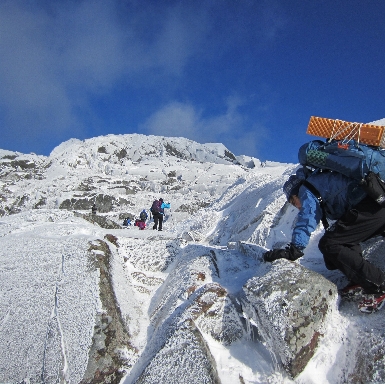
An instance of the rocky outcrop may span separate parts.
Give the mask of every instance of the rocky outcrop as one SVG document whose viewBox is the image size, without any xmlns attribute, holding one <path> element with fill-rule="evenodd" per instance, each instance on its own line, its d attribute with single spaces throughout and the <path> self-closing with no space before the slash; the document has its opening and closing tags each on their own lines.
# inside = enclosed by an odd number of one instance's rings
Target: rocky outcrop
<svg viewBox="0 0 385 384">
<path fill-rule="evenodd" d="M 40 180 L 44 178 L 43 174 L 47 164 L 47 158 L 44 156 L 40 156 L 33 154 L 28 155 L 15 152 L 0 150 L 0 180 L 7 184 L 16 182 L 24 179 L 28 180 L 35 179 Z"/>
<path fill-rule="evenodd" d="M 103 383 L 119 383 L 124 375 L 124 370 L 127 366 L 128 362 L 124 359 L 121 351 L 125 350 L 130 351 L 133 355 L 137 353 L 136 349 L 130 344 L 130 337 L 125 326 L 114 292 L 111 277 L 110 264 L 111 252 L 107 241 L 99 240 L 90 244 L 90 267 L 97 268 L 100 270 L 99 294 L 102 305 L 102 311 L 98 313 L 95 322 L 93 340 L 89 353 L 89 357 L 87 369 L 80 384 Z M 106 240 L 115 243 L 116 238 L 111 235 L 106 235 Z"/>
<path fill-rule="evenodd" d="M 160 289 L 159 298 L 152 312 L 151 322 L 154 328 L 154 332 L 138 365 L 143 365 L 142 370 L 129 380 L 139 384 L 149 383 L 220 383 L 215 361 L 205 340 L 205 334 L 224 345 L 229 345 L 245 336 L 245 331 L 239 314 L 227 290 L 218 283 L 212 282 L 212 278 L 219 278 L 219 273 L 215 253 L 211 251 L 193 258 L 188 257 L 198 249 L 192 246 L 184 255 L 163 285 L 166 289 Z"/>
<path fill-rule="evenodd" d="M 245 284 L 244 289 L 247 299 L 244 306 L 244 310 L 257 326 L 259 333 L 266 342 L 269 350 L 285 368 L 293 378 L 302 371 L 313 355 L 320 339 L 324 333 L 327 316 L 336 308 L 337 294 L 337 289 L 335 285 L 320 275 L 286 259 L 280 259 L 271 264 L 271 268 L 266 274 L 252 278 Z"/>
<path fill-rule="evenodd" d="M 75 210 L 90 210 L 93 204 L 95 203 L 97 207 L 99 212 L 110 212 L 114 206 L 117 202 L 116 198 L 112 196 L 104 194 L 98 194 L 96 195 L 91 195 L 83 197 L 79 197 L 75 196 L 69 199 L 65 199 L 59 206 L 60 209 Z"/>
<path fill-rule="evenodd" d="M 21 192 L 16 195 L 13 188 L 17 183 L 24 184 L 28 184 L 45 178 L 44 174 L 47 163 L 46 157 L 33 154 L 28 155 L 15 152 L 0 150 L 0 216 L 18 213 L 24 209 L 25 204 L 29 202 L 30 198 L 29 192 L 29 188 L 24 187 Z M 40 196 L 40 199 L 34 203 L 36 209 L 45 204 L 44 196 Z"/>
<path fill-rule="evenodd" d="M 187 320 L 173 330 L 173 331 L 145 368 L 139 377 L 135 382 L 137 384 L 157 384 L 161 383 L 176 384 L 186 383 L 193 384 L 200 384 L 204 383 L 211 384 L 220 384 L 214 357 L 212 355 L 200 332 L 191 320 Z"/>
<path fill-rule="evenodd" d="M 227 346 L 240 339 L 247 334 L 243 326 L 240 316 L 232 299 L 226 290 L 219 283 L 211 283 L 204 286 L 194 294 L 193 299 L 188 311 L 200 330 L 209 335 L 215 340 Z"/>
<path fill-rule="evenodd" d="M 111 220 L 103 216 L 100 216 L 95 214 L 91 214 L 87 215 L 77 214 L 77 215 L 94 224 L 96 224 L 103 228 L 108 229 L 120 229 L 123 227 Z"/>
</svg>

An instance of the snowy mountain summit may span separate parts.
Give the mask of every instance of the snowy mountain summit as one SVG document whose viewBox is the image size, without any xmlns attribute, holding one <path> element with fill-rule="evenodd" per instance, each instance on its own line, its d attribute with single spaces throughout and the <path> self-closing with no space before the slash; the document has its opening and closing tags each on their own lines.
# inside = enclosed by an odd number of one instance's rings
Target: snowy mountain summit
<svg viewBox="0 0 385 384">
<path fill-rule="evenodd" d="M 0 150 L 0 293 L 0 383 L 187 383 L 241 383 L 379 383 L 385 381 L 385 360 L 384 317 L 381 311 L 368 316 L 359 312 L 355 302 L 340 301 L 337 291 L 348 282 L 340 272 L 326 270 L 317 243 L 324 230 L 320 226 L 313 235 L 303 257 L 295 262 L 280 259 L 268 265 L 261 260 L 263 251 L 289 243 L 297 210 L 285 202 L 281 186 L 298 165 L 266 162 L 248 156 L 236 156 L 221 144 L 199 144 L 190 140 L 133 134 L 98 137 L 82 141 L 73 139 L 56 147 L 48 157 Z M 150 208 L 153 201 L 161 197 L 171 205 L 165 212 L 162 232 L 154 229 Z M 365 244 L 365 255 L 384 268 L 382 237 Z M 149 214 L 144 231 L 133 224 L 143 209 Z M 121 225 L 128 216 L 132 225 Z M 95 203 L 97 212 L 90 212 Z"/>
</svg>

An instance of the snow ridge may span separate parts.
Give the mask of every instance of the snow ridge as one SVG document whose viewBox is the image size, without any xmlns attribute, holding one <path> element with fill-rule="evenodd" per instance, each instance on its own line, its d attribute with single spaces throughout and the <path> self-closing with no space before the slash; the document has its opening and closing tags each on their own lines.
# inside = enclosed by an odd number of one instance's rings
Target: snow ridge
<svg viewBox="0 0 385 384">
<path fill-rule="evenodd" d="M 357 311 L 355 303 L 338 301 L 337 290 L 347 282 L 339 272 L 326 270 L 317 245 L 323 229 L 319 227 L 313 235 L 304 257 L 294 263 L 283 260 L 267 265 L 260 259 L 264 250 L 288 244 L 297 211 L 285 202 L 281 188 L 288 175 L 295 171 L 297 164 L 261 163 L 258 159 L 232 155 L 222 144 L 199 144 L 186 139 L 138 135 L 109 135 L 80 141 L 74 138 L 56 147 L 48 157 L 0 150 L 0 239 L 0 382 L 25 383 L 91 383 L 97 381 L 131 383 L 332 383 L 359 382 L 376 383 L 385 381 L 385 341 L 383 335 L 384 320 L 381 312 L 365 317 Z M 132 221 L 159 196 L 172 205 L 166 211 L 163 232 L 152 230 L 152 217 L 143 231 L 134 226 L 122 227 L 123 218 L 130 217 Z M 364 255 L 384 268 L 384 242 L 374 238 L 364 246 Z M 90 213 L 93 202 L 99 207 L 95 216 Z"/>
</svg>

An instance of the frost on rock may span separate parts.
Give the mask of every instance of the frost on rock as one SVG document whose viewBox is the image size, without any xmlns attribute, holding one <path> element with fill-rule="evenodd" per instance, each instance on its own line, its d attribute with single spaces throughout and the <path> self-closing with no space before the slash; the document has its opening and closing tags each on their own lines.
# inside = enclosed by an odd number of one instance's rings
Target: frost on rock
<svg viewBox="0 0 385 384">
<path fill-rule="evenodd" d="M 250 279 L 245 285 L 244 289 L 248 302 L 245 306 L 245 310 L 258 326 L 258 330 L 267 343 L 269 349 L 283 365 L 290 374 L 294 377 L 302 371 L 313 355 L 320 339 L 323 334 L 328 314 L 336 308 L 337 294 L 337 289 L 335 285 L 320 275 L 301 266 L 299 264 L 280 259 L 273 263 L 270 271 L 263 276 Z"/>
<path fill-rule="evenodd" d="M 246 334 L 238 312 L 226 290 L 217 283 L 212 283 L 204 286 L 197 292 L 188 311 L 200 330 L 219 342 L 228 345 L 240 339 Z"/>
<path fill-rule="evenodd" d="M 112 255 L 107 242 L 99 240 L 92 243 L 89 250 L 94 256 L 94 267 L 100 271 L 99 292 L 102 308 L 95 317 L 95 323 L 92 344 L 89 350 L 89 356 L 87 368 L 82 379 L 81 384 L 85 384 L 99 382 L 109 383 L 118 382 L 123 376 L 125 370 L 131 368 L 131 360 L 124 356 L 123 349 L 134 357 L 137 351 L 130 343 L 130 336 L 127 331 L 117 301 L 113 287 L 111 268 L 111 261 Z M 115 238 L 111 235 L 106 235 L 106 238 L 113 241 Z"/>
<path fill-rule="evenodd" d="M 215 252 L 209 252 L 203 247 L 190 246 L 185 248 L 184 252 L 158 292 L 158 300 L 154 301 L 151 320 L 153 331 L 137 367 L 142 366 L 146 367 L 140 372 L 136 372 L 137 383 L 215 383 L 219 382 L 216 371 L 216 364 L 204 340 L 204 336 L 209 336 L 223 345 L 229 345 L 245 336 L 245 331 L 240 316 L 233 302 L 226 289 L 212 280 L 219 279 L 219 273 Z M 132 382 L 133 376 L 128 382 Z"/>
<path fill-rule="evenodd" d="M 168 276 L 165 282 L 157 295 L 158 299 L 153 302 L 150 310 L 152 323 L 157 326 L 175 311 L 177 307 L 188 299 L 190 295 L 200 287 L 212 281 L 213 275 L 218 277 L 216 262 L 214 253 L 207 252 L 207 249 L 203 247 L 201 249 L 193 246 L 183 248 L 183 255 L 178 259 L 178 263 Z M 199 251 L 204 253 L 199 255 Z"/>
<path fill-rule="evenodd" d="M 251 158 L 235 158 L 222 144 L 202 145 L 185 139 L 138 135 L 111 135 L 82 141 L 70 140 L 57 147 L 48 158 L 0 150 L 0 383 L 65 383 L 217 383 L 220 379 L 223 384 L 306 383 L 384 382 L 385 321 L 382 311 L 365 317 L 358 311 L 356 303 L 341 300 L 336 313 L 336 285 L 342 289 L 347 280 L 338 270 L 327 271 L 317 245 L 323 229 L 313 233 L 304 258 L 295 263 L 280 259 L 272 264 L 263 262 L 262 255 L 268 249 L 279 248 L 290 241 L 297 211 L 287 203 L 282 191 L 283 182 L 297 169 L 298 164 L 260 163 Z M 146 229 L 142 231 L 132 225 L 122 229 L 123 218 L 130 217 L 132 221 L 159 196 L 172 205 L 165 213 L 162 232 L 152 231 L 153 219 L 150 214 Z M 384 240 L 373 240 L 362 254 L 383 269 Z M 95 201 L 98 213 L 91 216 L 90 207 Z"/>
<path fill-rule="evenodd" d="M 199 331 L 191 320 L 187 320 L 175 329 L 164 344 L 155 355 L 135 382 L 137 384 L 157 384 L 161 383 L 176 384 L 220 384 L 216 367 L 215 361 L 208 347 Z"/>
<path fill-rule="evenodd" d="M 73 196 L 70 198 L 62 201 L 59 207 L 60 209 L 75 210 L 90 210 L 93 204 L 95 203 L 99 212 L 109 212 L 113 209 L 114 205 L 118 204 L 117 199 L 113 196 L 105 194 L 91 194 L 89 195 Z"/>
<path fill-rule="evenodd" d="M 19 233 L 5 234 L 1 237 L 0 258 L 1 271 L 0 288 L 1 295 L 0 306 L 0 357 L 0 382 L 19 382 L 23 380 L 33 383 L 41 382 L 52 383 L 61 379 L 79 382 L 84 372 L 88 358 L 87 352 L 91 342 L 93 325 L 98 303 L 97 277 L 96 272 L 88 270 L 87 261 L 87 240 L 80 237 L 76 239 L 63 235 L 68 232 L 65 223 L 58 224 L 47 221 L 35 224 L 30 221 L 27 225 L 20 214 L 13 221 L 19 225 Z M 26 230 L 21 228 L 26 224 Z"/>
<path fill-rule="evenodd" d="M 154 272 L 161 271 L 165 271 L 175 258 L 179 247 L 178 241 L 176 240 L 153 236 L 147 239 L 141 239 L 119 238 L 119 253 L 124 255 L 125 260 L 131 263 L 136 269 L 143 271 L 150 271 Z"/>
<path fill-rule="evenodd" d="M 111 220 L 103 216 L 101 216 L 94 214 L 90 214 L 86 215 L 78 214 L 77 215 L 75 211 L 75 215 L 83 218 L 93 224 L 96 224 L 103 228 L 108 229 L 120 229 L 123 227 Z"/>
</svg>

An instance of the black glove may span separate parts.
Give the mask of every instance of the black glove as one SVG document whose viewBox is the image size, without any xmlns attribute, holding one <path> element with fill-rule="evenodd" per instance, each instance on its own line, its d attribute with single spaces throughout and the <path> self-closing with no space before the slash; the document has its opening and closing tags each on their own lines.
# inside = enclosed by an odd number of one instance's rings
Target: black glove
<svg viewBox="0 0 385 384">
<path fill-rule="evenodd" d="M 272 262 L 278 259 L 284 258 L 293 261 L 303 256 L 303 252 L 292 244 L 291 243 L 287 245 L 285 249 L 275 249 L 268 251 L 264 253 L 263 258 L 265 262 Z"/>
</svg>

